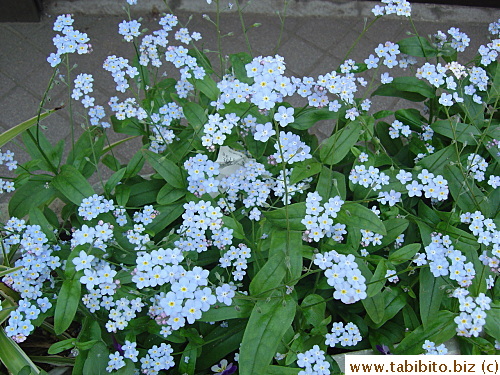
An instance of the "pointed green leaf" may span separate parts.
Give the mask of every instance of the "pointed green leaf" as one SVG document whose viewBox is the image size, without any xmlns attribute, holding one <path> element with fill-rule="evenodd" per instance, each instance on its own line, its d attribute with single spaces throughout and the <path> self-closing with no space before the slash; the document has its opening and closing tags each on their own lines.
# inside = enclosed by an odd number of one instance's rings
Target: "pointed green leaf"
<svg viewBox="0 0 500 375">
<path fill-rule="evenodd" d="M 336 220 L 341 223 L 355 228 L 369 230 L 382 235 L 386 235 L 387 233 L 384 224 L 373 211 L 357 203 L 348 202 L 343 204 L 340 211 L 338 212 Z"/>
<path fill-rule="evenodd" d="M 36 116 L 30 119 L 19 124 L 14 126 L 1 134 L 0 135 L 0 147 L 3 147 L 7 143 L 13 139 L 18 135 L 28 129 L 34 125 L 39 121 L 47 117 L 53 113 L 60 108 L 55 108 L 57 109 L 52 109 L 41 114 L 40 117 Z"/>
<path fill-rule="evenodd" d="M 14 374 L 18 374 L 21 370 L 27 366 L 31 369 L 31 374 L 40 374 L 39 370 L 26 354 L 19 346 L 18 344 L 8 337 L 3 329 L 0 329 L 0 359 L 10 373 Z"/>
<path fill-rule="evenodd" d="M 59 174 L 54 177 L 50 185 L 55 188 L 67 199 L 76 205 L 80 205 L 83 199 L 89 197 L 95 193 L 91 185 L 77 169 L 71 165 L 63 165 Z"/>
<path fill-rule="evenodd" d="M 243 338 L 240 351 L 239 364 L 240 375 L 246 375 L 265 374 L 276 352 L 277 347 L 285 333 L 289 328 L 295 316 L 296 304 L 291 295 L 287 295 L 283 298 L 273 298 L 269 301 L 265 300 L 260 300 L 254 308 L 248 322 Z"/>
<path fill-rule="evenodd" d="M 428 40 L 422 37 L 418 36 L 414 36 L 412 37 L 406 38 L 396 43 L 400 46 L 399 47 L 401 52 L 407 54 L 411 56 L 420 57 L 424 57 L 429 58 L 437 56 L 438 52 L 435 47 L 432 46 Z"/>
<path fill-rule="evenodd" d="M 305 215 L 306 208 L 304 202 L 293 204 L 277 209 L 265 212 L 263 214 L 267 220 L 275 226 L 279 228 L 292 230 L 297 231 L 305 230 L 305 226 L 301 222 Z"/>
<path fill-rule="evenodd" d="M 54 317 L 54 328 L 57 335 L 61 334 L 70 326 L 76 313 L 80 299 L 81 293 L 81 284 L 79 280 L 68 279 L 63 282 L 57 299 Z"/>
<path fill-rule="evenodd" d="M 401 355 L 412 355 L 421 354 L 423 351 L 422 346 L 426 340 L 432 341 L 438 343 L 443 343 L 456 335 L 456 324 L 454 321 L 455 314 L 448 311 L 437 311 L 429 322 L 428 326 L 424 330 L 424 326 L 420 326 L 404 338 L 398 346 L 394 350 L 394 354 Z"/>
<path fill-rule="evenodd" d="M 340 162 L 349 152 L 352 146 L 354 146 L 358 140 L 363 128 L 362 127 L 361 119 L 357 118 L 335 133 L 321 144 L 320 153 L 320 158 L 322 162 L 329 165 L 333 165 Z"/>
<path fill-rule="evenodd" d="M 176 188 L 182 189 L 186 187 L 186 181 L 180 168 L 176 164 L 166 157 L 157 154 L 153 152 L 148 150 L 144 150 L 144 155 L 149 164 L 153 167 L 156 172 L 158 172 L 165 181 L 172 186 Z"/>
<path fill-rule="evenodd" d="M 445 290 L 441 287 L 445 284 L 445 280 L 441 277 L 436 278 L 427 267 L 420 270 L 419 279 L 420 283 L 419 288 L 419 294 L 420 316 L 424 327 L 427 327 L 433 320 L 441 305 Z"/>
<path fill-rule="evenodd" d="M 389 255 L 388 260 L 392 263 L 396 265 L 403 263 L 412 259 L 415 255 L 420 249 L 421 248 L 421 244 L 410 244 L 401 248 L 394 252 Z"/>
</svg>

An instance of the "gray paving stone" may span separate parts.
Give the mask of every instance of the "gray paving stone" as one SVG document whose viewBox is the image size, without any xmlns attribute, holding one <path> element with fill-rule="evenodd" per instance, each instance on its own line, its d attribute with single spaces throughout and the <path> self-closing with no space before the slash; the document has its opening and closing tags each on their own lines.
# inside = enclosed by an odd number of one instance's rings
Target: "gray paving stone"
<svg viewBox="0 0 500 375">
<path fill-rule="evenodd" d="M 0 97 L 4 96 L 6 94 L 12 89 L 16 86 L 16 84 L 14 80 L 8 77 L 4 74 L 0 72 Z"/>
<path fill-rule="evenodd" d="M 39 71 L 46 57 L 23 38 L 21 38 L 9 28 L 4 25 L 0 25 L 0 44 L 2 47 L 2 52 L 0 55 L 0 71 L 15 81 L 21 80 L 29 74 Z"/>
<path fill-rule="evenodd" d="M 287 40 L 280 49 L 280 55 L 284 57 L 287 65 L 287 70 L 291 71 L 293 74 L 300 75 L 308 74 L 314 67 L 323 54 L 323 52 L 318 48 L 297 37 L 295 37 Z"/>
<path fill-rule="evenodd" d="M 0 99 L 0 105 L 1 111 L 0 124 L 9 128 L 18 124 L 32 117 L 37 113 L 37 109 L 40 103 L 40 101 L 24 89 L 18 86 L 16 86 Z"/>
<path fill-rule="evenodd" d="M 340 40 L 346 38 L 346 36 L 350 31 L 352 25 L 352 21 L 348 19 L 325 17 L 310 17 L 303 20 L 297 30 L 297 35 L 310 42 L 319 48 L 328 51 Z"/>
</svg>

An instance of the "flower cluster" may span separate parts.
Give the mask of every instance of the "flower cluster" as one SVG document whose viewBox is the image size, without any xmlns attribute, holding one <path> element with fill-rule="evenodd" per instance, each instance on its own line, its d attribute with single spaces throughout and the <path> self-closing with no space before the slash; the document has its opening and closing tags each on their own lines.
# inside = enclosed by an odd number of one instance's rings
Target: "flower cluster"
<svg viewBox="0 0 500 375">
<path fill-rule="evenodd" d="M 130 42 L 132 42 L 134 37 L 136 37 L 140 36 L 140 31 L 141 23 L 136 20 L 132 20 L 128 21 L 122 21 L 119 25 L 119 34 L 124 36 L 125 41 Z"/>
<path fill-rule="evenodd" d="M 377 168 L 370 166 L 367 169 L 365 165 L 357 165 L 350 171 L 349 179 L 354 185 L 358 184 L 366 188 L 370 188 L 374 191 L 380 190 L 383 185 L 389 185 L 389 176 L 382 172 Z"/>
<path fill-rule="evenodd" d="M 246 273 L 248 259 L 250 258 L 251 254 L 251 250 L 245 244 L 241 243 L 237 246 L 239 247 L 232 246 L 226 251 L 219 261 L 221 268 L 235 267 L 232 273 L 234 281 L 242 281 Z"/>
<path fill-rule="evenodd" d="M 85 54 L 89 52 L 91 47 L 89 43 L 90 40 L 86 34 L 74 29 L 72 25 L 74 21 L 70 15 L 59 15 L 54 23 L 53 30 L 62 32 L 62 35 L 58 34 L 53 38 L 53 42 L 57 49 L 57 53 L 51 53 L 47 60 L 53 68 L 60 64 L 62 55 L 72 53 Z"/>
<path fill-rule="evenodd" d="M 365 278 L 361 273 L 355 260 L 355 256 L 351 254 L 347 255 L 340 254 L 333 250 L 329 252 L 316 254 L 314 260 L 314 264 L 324 271 L 327 278 L 327 283 L 335 289 L 333 296 L 336 299 L 346 304 L 351 304 L 366 298 L 366 289 Z"/>
<path fill-rule="evenodd" d="M 456 80 L 468 76 L 470 83 L 469 85 L 464 86 L 463 93 L 472 97 L 473 101 L 482 105 L 482 98 L 476 93 L 477 89 L 481 91 L 486 91 L 488 80 L 487 72 L 482 67 L 472 67 L 466 72 L 464 67 L 457 63 L 442 65 L 439 63 L 435 65 L 427 62 L 421 67 L 417 69 L 416 77 L 420 79 L 426 79 L 429 83 L 437 88 L 442 87 L 453 93 L 443 92 L 438 100 L 440 104 L 447 107 L 452 106 L 455 102 L 462 103 L 464 99 L 459 95 L 459 86 Z M 453 74 L 447 76 L 448 70 Z"/>
<path fill-rule="evenodd" d="M 424 355 L 445 355 L 448 353 L 448 349 L 446 348 L 445 344 L 442 344 L 438 346 L 436 346 L 434 342 L 427 340 L 425 340 L 424 345 L 423 343 L 422 347 L 425 351 Z"/>
<path fill-rule="evenodd" d="M 494 38 L 491 42 L 486 45 L 481 45 L 478 51 L 481 56 L 481 64 L 486 66 L 497 60 L 498 55 L 500 51 L 500 27 L 499 29 L 500 22 L 500 18 L 498 21 L 494 22 L 489 25 L 489 30 L 490 34 L 492 34 Z"/>
<path fill-rule="evenodd" d="M 413 180 L 412 173 L 401 170 L 396 177 L 406 188 L 409 197 L 415 197 L 413 196 L 421 197 L 422 193 L 426 198 L 430 198 L 435 201 L 442 201 L 447 199 L 449 193 L 448 182 L 443 176 L 439 175 L 436 176 L 425 168 L 417 175 L 418 180 Z"/>
<path fill-rule="evenodd" d="M 472 337 L 470 336 L 478 337 L 486 322 L 486 311 L 491 308 L 490 303 L 493 301 L 483 293 L 479 293 L 476 298 L 471 297 L 468 290 L 462 288 L 458 288 L 453 292 L 453 297 L 457 298 L 459 302 L 459 308 L 461 312 L 454 320 L 457 325 L 457 333 L 459 336 Z"/>
<path fill-rule="evenodd" d="M 382 3 L 387 4 L 384 6 L 377 5 L 371 10 L 375 16 L 380 16 L 393 14 L 400 15 L 407 17 L 411 16 L 411 6 L 409 2 L 405 0 L 382 0 Z"/>
<path fill-rule="evenodd" d="M 269 157 L 272 162 L 282 163 L 283 162 L 289 164 L 302 161 L 313 157 L 310 153 L 311 149 L 307 144 L 300 140 L 299 136 L 291 132 L 279 132 L 279 139 L 274 145 L 276 152 Z"/>
<path fill-rule="evenodd" d="M 325 336 L 326 340 L 325 344 L 331 347 L 335 347 L 336 344 L 340 343 L 341 346 L 354 346 L 362 340 L 361 334 L 358 327 L 354 323 L 350 322 L 345 325 L 341 322 L 337 322 L 333 324 L 331 332 Z"/>
<path fill-rule="evenodd" d="M 184 205 L 185 212 L 182 216 L 183 222 L 177 232 L 182 237 L 175 242 L 175 246 L 182 251 L 191 251 L 195 250 L 199 253 L 206 251 L 213 241 L 205 236 L 208 229 L 213 232 L 222 228 L 222 213 L 220 207 L 214 207 L 209 202 L 203 201 L 198 202 L 189 202 Z"/>
<path fill-rule="evenodd" d="M 500 232 L 497 228 L 495 222 L 491 219 L 484 217 L 480 211 L 472 213 L 467 212 L 461 215 L 461 219 L 462 223 L 469 224 L 469 229 L 473 235 L 477 237 L 477 242 L 484 245 L 486 247 L 491 245 L 491 256 L 486 249 L 484 250 L 479 259 L 484 265 L 490 267 L 491 271 L 497 274 L 500 274 Z"/>
<path fill-rule="evenodd" d="M 448 276 L 451 280 L 455 280 L 462 287 L 466 287 L 470 286 L 475 276 L 476 271 L 472 262 L 466 262 L 466 258 L 460 250 L 455 249 L 449 236 L 434 232 L 431 236 L 431 243 L 424 248 L 425 254 L 419 253 L 414 261 L 418 265 L 429 263 L 430 270 L 435 277 Z"/>
<path fill-rule="evenodd" d="M 395 120 L 391 125 L 389 129 L 389 134 L 392 139 L 398 138 L 398 137 L 402 136 L 407 137 L 411 134 L 411 130 L 409 126 L 408 125 L 404 125 L 401 121 L 397 120 Z"/>
<path fill-rule="evenodd" d="M 2 242 L 2 246 L 7 250 L 14 246 L 18 246 L 22 256 L 13 265 L 19 269 L 3 277 L 2 282 L 20 294 L 21 299 L 18 303 L 18 307 L 11 313 L 5 332 L 18 343 L 24 341 L 34 328 L 31 321 L 36 319 L 40 313 L 44 313 L 51 307 L 51 303 L 43 295 L 42 289 L 45 282 L 52 280 L 51 272 L 61 265 L 60 258 L 51 254 L 60 247 L 50 247 L 46 236 L 39 225 L 26 225 L 24 220 L 13 217 L 4 225 L 4 230 L 9 234 Z"/>
<path fill-rule="evenodd" d="M 149 147 L 150 150 L 156 153 L 161 153 L 166 150 L 166 146 L 174 141 L 175 137 L 174 131 L 170 127 L 173 121 L 178 120 L 184 117 L 182 109 L 178 104 L 172 102 L 163 106 L 159 109 L 159 113 L 155 113 L 151 114 L 151 125 L 152 135 L 150 135 L 150 139 L 151 143 Z"/>
<path fill-rule="evenodd" d="M 223 117 L 217 113 L 216 114 L 208 116 L 208 122 L 204 126 L 204 135 L 200 138 L 202 138 L 202 144 L 210 150 L 215 150 L 215 145 L 222 146 L 228 134 L 230 134 L 233 128 L 238 122 L 241 119 L 233 113 L 227 114 Z"/>
<path fill-rule="evenodd" d="M 226 194 L 225 198 L 221 198 L 218 202 L 219 206 L 229 211 L 234 211 L 236 202 L 240 199 L 246 208 L 257 207 L 262 207 L 266 205 L 266 202 L 271 193 L 271 190 L 275 185 L 279 195 L 279 181 L 274 183 L 269 172 L 265 169 L 264 165 L 253 160 L 246 160 L 243 166 L 239 167 L 236 171 L 221 179 L 220 186 L 220 190 Z M 258 215 L 255 211 L 253 215 Z"/>
<path fill-rule="evenodd" d="M 112 55 L 107 57 L 103 64 L 103 67 L 106 71 L 110 72 L 116 84 L 116 90 L 123 93 L 130 87 L 126 77 L 133 78 L 139 74 L 139 72 L 137 68 L 130 65 L 128 59 L 121 57 L 117 57 L 116 55 Z"/>
<path fill-rule="evenodd" d="M 481 156 L 474 153 L 470 153 L 467 158 L 467 170 L 470 175 L 472 175 L 475 180 L 479 181 L 483 181 L 485 178 L 484 174 L 488 166 L 488 164 L 485 159 Z"/>
<path fill-rule="evenodd" d="M 91 220 L 97 217 L 98 215 L 112 211 L 115 209 L 113 200 L 109 200 L 102 196 L 95 194 L 87 198 L 84 198 L 78 208 L 78 214 L 85 220 Z"/>
<path fill-rule="evenodd" d="M 298 375 L 330 375 L 330 363 L 326 359 L 324 351 L 320 349 L 318 345 L 314 345 L 311 349 L 303 353 L 299 353 L 297 356 L 297 364 L 299 367 L 305 369 L 298 372 Z"/>
<path fill-rule="evenodd" d="M 9 150 L 3 153 L 2 153 L 0 149 L 0 165 L 5 164 L 7 167 L 9 171 L 17 169 L 17 164 L 18 164 L 16 160 L 14 160 L 14 153 Z M 13 181 L 5 181 L 4 179 L 0 179 L 0 195 L 4 192 L 11 192 L 15 190 L 14 183 Z"/>
<path fill-rule="evenodd" d="M 361 238 L 360 242 L 361 246 L 366 247 L 370 245 L 374 246 L 381 245 L 382 243 L 383 236 L 381 234 L 365 229 L 360 229 L 361 234 Z"/>
<path fill-rule="evenodd" d="M 449 37 L 450 35 L 452 40 L 448 40 L 448 35 L 439 30 L 435 36 L 436 40 L 436 46 L 439 48 L 443 48 L 447 43 L 452 48 L 458 52 L 464 52 L 469 45 L 470 39 L 465 33 L 461 32 L 458 28 L 453 27 L 448 30 Z"/>
<path fill-rule="evenodd" d="M 78 257 L 73 258 L 73 264 L 75 265 L 75 269 L 83 270 L 83 276 L 80 277 L 80 283 L 86 286 L 86 287 L 90 294 L 85 295 L 82 299 L 89 309 L 94 310 L 94 311 L 100 309 L 99 300 L 102 296 L 110 295 L 109 296 L 114 295 L 119 283 L 115 283 L 114 277 L 115 277 L 117 273 L 115 269 L 111 267 L 109 263 L 86 253 L 81 251 Z"/>
<path fill-rule="evenodd" d="M 283 198 L 283 203 L 290 204 L 293 196 L 297 193 L 303 193 L 308 186 L 308 183 L 312 181 L 312 178 L 307 178 L 300 181 L 294 184 L 291 184 L 290 177 L 293 172 L 293 168 L 289 169 L 281 170 L 279 174 L 276 178 L 276 184 L 273 190 L 275 195 Z"/>
<path fill-rule="evenodd" d="M 339 223 L 335 224 L 333 222 L 341 208 L 344 202 L 339 196 L 331 198 L 323 205 L 321 205 L 322 197 L 316 192 L 308 192 L 306 199 L 306 215 L 301 222 L 305 225 L 306 229 L 304 233 L 304 240 L 310 242 L 314 241 L 317 242 L 324 237 L 329 237 L 339 242 L 343 239 L 342 235 L 346 233 L 344 224 Z"/>
<path fill-rule="evenodd" d="M 174 366 L 175 362 L 173 356 L 172 357 L 173 350 L 170 344 L 161 343 L 159 347 L 155 345 L 147 351 L 147 355 L 140 359 L 141 365 L 141 371 L 143 374 L 150 375 L 158 374 L 160 370 L 167 370 Z"/>
<path fill-rule="evenodd" d="M 103 303 L 105 300 L 105 308 L 109 310 L 109 319 L 105 325 L 107 331 L 115 333 L 119 330 L 123 330 L 127 327 L 129 322 L 137 316 L 137 313 L 139 313 L 144 305 L 140 298 L 136 298 L 130 300 L 126 298 L 121 298 L 114 302 L 109 298 L 103 297 Z"/>
<path fill-rule="evenodd" d="M 191 324 L 201 317 L 202 313 L 209 310 L 211 305 L 215 304 L 217 300 L 211 289 L 208 286 L 208 275 L 209 271 L 199 267 L 195 267 L 191 270 L 187 270 L 180 265 L 166 266 L 162 273 L 158 268 L 159 277 L 163 277 L 164 282 L 170 283 L 170 291 L 166 293 L 162 292 L 151 298 L 152 305 L 149 308 L 149 316 L 154 319 L 159 326 L 162 327 L 161 334 L 166 337 L 173 331 L 183 328 L 187 323 Z"/>
</svg>

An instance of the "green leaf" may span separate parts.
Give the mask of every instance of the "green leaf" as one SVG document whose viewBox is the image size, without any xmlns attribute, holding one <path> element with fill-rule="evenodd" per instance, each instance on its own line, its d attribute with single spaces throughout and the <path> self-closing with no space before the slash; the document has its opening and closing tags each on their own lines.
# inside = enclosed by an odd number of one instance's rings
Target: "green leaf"
<svg viewBox="0 0 500 375">
<path fill-rule="evenodd" d="M 266 375 L 296 375 L 302 370 L 299 368 L 293 368 L 280 366 L 272 365 L 268 367 Z"/>
<path fill-rule="evenodd" d="M 414 109 L 400 109 L 395 112 L 395 118 L 400 121 L 407 125 L 412 125 L 415 127 L 420 128 L 422 124 L 422 123 L 426 122 L 426 119 L 422 116 L 418 110 Z"/>
<path fill-rule="evenodd" d="M 262 213 L 268 221 L 275 226 L 279 228 L 292 230 L 295 231 L 301 231 L 305 230 L 305 226 L 301 222 L 305 215 L 306 209 L 305 202 L 302 202 L 293 204 L 277 209 L 265 212 Z"/>
<path fill-rule="evenodd" d="M 250 295 L 257 296 L 269 291 L 272 291 L 280 286 L 286 274 L 286 267 L 284 254 L 280 252 L 270 257 L 264 265 L 254 277 L 251 282 L 249 287 Z"/>
<path fill-rule="evenodd" d="M 295 163 L 290 177 L 290 184 L 294 184 L 305 179 L 315 175 L 321 172 L 322 164 L 313 159 L 309 159 L 302 162 Z"/>
<path fill-rule="evenodd" d="M 29 181 L 15 190 L 14 194 L 10 200 L 8 206 L 9 215 L 14 217 L 21 218 L 28 214 L 30 209 L 33 207 L 38 207 L 45 203 L 46 205 L 50 202 L 57 192 L 51 185 L 46 185 L 47 181 L 43 181 L 35 180 L 33 176 Z"/>
<path fill-rule="evenodd" d="M 192 102 L 187 102 L 183 107 L 183 113 L 188 122 L 193 128 L 196 134 L 200 132 L 205 124 L 208 122 L 208 117 L 206 114 L 204 109 L 199 104 Z"/>
<path fill-rule="evenodd" d="M 126 171 L 126 168 L 121 168 L 112 175 L 111 176 L 105 184 L 105 190 L 109 195 L 112 191 L 122 179 Z"/>
<path fill-rule="evenodd" d="M 173 162 L 164 156 L 159 155 L 153 152 L 148 150 L 144 150 L 144 155 L 146 159 L 156 172 L 158 172 L 165 181 L 172 186 L 176 188 L 182 189 L 186 187 L 186 181 L 180 168 Z"/>
<path fill-rule="evenodd" d="M 232 306 L 218 305 L 212 305 L 209 311 L 204 312 L 202 316 L 199 320 L 201 321 L 208 322 L 220 321 L 232 319 L 244 318 L 248 318 L 250 315 L 254 306 L 252 302 L 247 300 L 233 299 Z"/>
<path fill-rule="evenodd" d="M 495 301 L 491 305 L 491 309 L 487 315 L 485 321 L 486 321 L 485 326 L 485 331 L 490 335 L 496 339 L 494 340 L 500 341 L 500 315 L 498 312 L 500 309 L 500 303 Z"/>
<path fill-rule="evenodd" d="M 442 120 L 434 122 L 431 127 L 435 132 L 453 140 L 470 145 L 476 145 L 477 143 L 476 137 L 480 137 L 481 133 L 473 124 L 469 124 L 452 121 L 452 119 L 447 120 Z"/>
<path fill-rule="evenodd" d="M 338 212 L 336 221 L 355 228 L 369 230 L 382 235 L 386 235 L 387 233 L 384 224 L 373 211 L 357 203 L 349 202 L 343 204 L 340 211 Z"/>
<path fill-rule="evenodd" d="M 151 231 L 156 234 L 169 226 L 173 222 L 182 215 L 184 211 L 183 204 L 180 202 L 164 206 L 158 206 L 156 209 L 161 213 L 146 227 Z"/>
<path fill-rule="evenodd" d="M 241 223 L 233 218 L 228 216 L 225 216 L 221 219 L 223 219 L 224 227 L 231 229 L 233 229 L 233 236 L 236 238 L 240 239 L 244 239 L 245 235 L 243 227 Z"/>
<path fill-rule="evenodd" d="M 189 342 L 184 349 L 182 353 L 181 359 L 179 362 L 179 372 L 183 374 L 193 375 L 195 372 L 197 357 L 198 345 L 191 342 Z"/>
<path fill-rule="evenodd" d="M 67 199 L 76 205 L 80 205 L 83 199 L 89 197 L 95 193 L 91 185 L 77 169 L 71 165 L 63 165 L 59 174 L 54 177 L 50 185 L 55 188 Z"/>
<path fill-rule="evenodd" d="M 394 252 L 389 255 L 388 260 L 395 265 L 397 265 L 405 262 L 411 260 L 420 249 L 421 248 L 421 244 L 415 243 L 417 244 L 410 244 L 403 247 Z"/>
<path fill-rule="evenodd" d="M 383 291 L 382 295 L 384 296 L 385 304 L 384 322 L 388 321 L 398 314 L 400 310 L 404 308 L 408 303 L 406 294 L 402 289 L 394 287 L 395 288 L 388 288 Z"/>
<path fill-rule="evenodd" d="M 81 293 L 81 284 L 79 280 L 68 279 L 63 282 L 57 299 L 54 317 L 54 330 L 58 335 L 64 332 L 71 324 L 76 313 L 80 299 Z"/>
<path fill-rule="evenodd" d="M 385 301 L 383 295 L 380 293 L 372 297 L 368 297 L 362 300 L 362 303 L 368 315 L 373 322 L 377 325 L 382 324 L 385 314 Z"/>
<path fill-rule="evenodd" d="M 206 74 L 203 79 L 195 79 L 194 82 L 194 86 L 204 94 L 212 101 L 217 100 L 220 94 L 219 90 L 214 80 L 207 74 Z"/>
<path fill-rule="evenodd" d="M 109 374 L 106 370 L 107 365 L 109 358 L 109 351 L 106 345 L 102 342 L 97 342 L 90 350 L 89 352 L 83 368 L 83 375 L 102 375 Z"/>
<path fill-rule="evenodd" d="M 305 297 L 300 306 L 306 322 L 314 327 L 318 327 L 325 318 L 326 304 L 324 298 L 317 294 L 310 294 Z"/>
<path fill-rule="evenodd" d="M 428 326 L 424 330 L 424 326 L 420 326 L 404 338 L 398 346 L 393 350 L 394 354 L 401 355 L 412 355 L 421 354 L 423 351 L 422 346 L 426 340 L 435 342 L 436 344 L 445 342 L 456 335 L 456 324 L 454 321 L 455 314 L 448 311 L 438 311 L 429 322 Z"/>
<path fill-rule="evenodd" d="M 403 39 L 397 43 L 399 46 L 401 52 L 407 54 L 411 56 L 429 58 L 437 56 L 438 52 L 430 43 L 427 39 L 417 36 L 413 36 L 408 38 Z"/>
<path fill-rule="evenodd" d="M 247 320 L 228 321 L 227 327 L 216 326 L 209 334 L 204 336 L 205 342 L 201 354 L 197 360 L 198 366 L 197 365 L 198 374 L 207 374 L 212 372 L 206 371 L 198 371 L 200 370 L 207 369 L 216 364 L 221 360 L 228 357 L 228 355 L 238 350 L 242 340 Z"/>
<path fill-rule="evenodd" d="M 49 240 L 56 241 L 56 237 L 53 231 L 54 228 L 49 222 L 42 211 L 37 207 L 32 207 L 29 212 L 30 222 L 32 224 L 39 224 L 43 232 Z"/>
<path fill-rule="evenodd" d="M 380 260 L 374 273 L 372 277 L 367 286 L 366 292 L 368 297 L 373 297 L 378 294 L 386 283 L 386 278 L 385 276 L 388 269 L 387 263 L 383 260 Z"/>
<path fill-rule="evenodd" d="M 130 185 L 130 193 L 127 204 L 130 206 L 143 206 L 147 204 L 152 204 L 156 202 L 156 198 L 160 190 L 163 186 L 164 182 L 160 180 L 145 180 L 141 179 L 141 181 Z"/>
<path fill-rule="evenodd" d="M 321 144 L 320 153 L 320 158 L 322 162 L 329 165 L 333 165 L 340 162 L 349 152 L 352 146 L 354 146 L 358 140 L 362 130 L 361 118 L 359 116 L 357 119 L 349 123 L 343 128 L 335 133 Z"/>
<path fill-rule="evenodd" d="M 12 374 L 18 374 L 21 370 L 27 366 L 31 369 L 31 374 L 40 374 L 39 370 L 26 354 L 19 346 L 18 344 L 8 337 L 3 329 L 0 329 L 0 359 L 5 366 L 8 371 Z"/>
<path fill-rule="evenodd" d="M 102 163 L 112 170 L 116 172 L 120 170 L 121 169 L 121 165 L 118 159 L 114 156 L 110 154 L 107 154 L 101 159 Z"/>
<path fill-rule="evenodd" d="M 129 359 L 125 359 L 125 366 L 113 372 L 114 375 L 133 375 L 136 373 L 135 370 L 135 366 L 133 362 Z"/>
<path fill-rule="evenodd" d="M 57 354 L 63 351 L 71 349 L 75 347 L 76 343 L 76 339 L 75 338 L 72 338 L 60 341 L 59 341 L 51 345 L 48 350 L 48 354 Z"/>
<path fill-rule="evenodd" d="M 397 77 L 390 83 L 384 84 L 382 85 L 372 93 L 372 96 L 383 96 L 398 97 L 412 101 L 417 102 L 423 101 L 429 98 L 435 98 L 435 89 L 425 82 L 415 77 Z"/>
<path fill-rule="evenodd" d="M 140 123 L 137 119 L 133 118 L 129 118 L 122 120 L 117 119 L 114 115 L 111 117 L 111 121 L 114 132 L 124 134 L 135 136 L 142 136 L 147 134 L 144 128 L 144 125 Z"/>
<path fill-rule="evenodd" d="M 143 149 L 140 149 L 133 155 L 126 167 L 126 171 L 123 178 L 127 179 L 132 178 L 138 175 L 142 169 L 145 162 L 144 156 L 143 153 Z"/>
<path fill-rule="evenodd" d="M 258 301 L 251 314 L 242 340 L 239 359 L 239 367 L 240 375 L 266 374 L 271 361 L 281 340 L 285 333 L 289 328 L 295 316 L 296 304 L 291 295 L 287 295 L 283 298 L 273 298 L 269 301 L 265 300 Z"/>
<path fill-rule="evenodd" d="M 459 207 L 465 212 L 472 212 L 479 210 L 484 213 L 488 217 L 493 217 L 498 213 L 492 212 L 492 205 L 488 203 L 486 198 L 471 178 L 465 178 L 458 166 L 454 165 L 447 165 L 444 170 L 444 176 L 448 182 L 450 192 Z"/>
<path fill-rule="evenodd" d="M 440 307 L 444 293 L 444 289 L 441 288 L 445 284 L 445 280 L 441 277 L 436 278 L 430 271 L 429 268 L 424 268 L 420 270 L 419 279 L 420 283 L 419 288 L 419 296 L 420 316 L 424 327 L 427 327 L 434 319 Z"/>
<path fill-rule="evenodd" d="M 243 53 L 232 54 L 229 56 L 234 74 L 236 78 L 242 82 L 249 84 L 253 84 L 253 80 L 247 76 L 245 65 L 252 61 L 252 57 L 247 53 L 241 52 Z"/>
<path fill-rule="evenodd" d="M 6 131 L 0 134 L 0 147 L 2 147 L 17 136 L 34 125 L 39 121 L 47 117 L 53 113 L 60 108 L 55 108 L 40 114 L 40 117 L 36 116 L 19 124 L 12 127 Z"/>
<path fill-rule="evenodd" d="M 379 111 L 372 115 L 376 119 L 386 118 L 385 117 L 391 116 L 395 113 L 393 111 L 387 110 L 383 110 Z"/>
<path fill-rule="evenodd" d="M 289 124 L 290 127 L 300 130 L 306 130 L 310 128 L 319 121 L 325 120 L 329 120 L 338 118 L 338 113 L 329 110 L 325 108 L 307 108 L 299 113 L 295 118 L 293 123 Z"/>
<path fill-rule="evenodd" d="M 450 145 L 430 155 L 425 157 L 417 163 L 436 175 L 439 174 L 443 174 L 445 167 L 451 163 L 459 162 L 456 151 L 453 145 Z"/>
<path fill-rule="evenodd" d="M 160 190 L 158 193 L 156 200 L 157 200 L 158 204 L 163 205 L 167 205 L 172 203 L 185 196 L 186 194 L 186 190 L 184 189 L 178 189 L 168 184 L 165 184 Z"/>
</svg>

